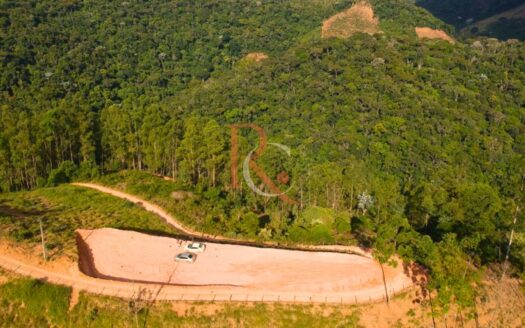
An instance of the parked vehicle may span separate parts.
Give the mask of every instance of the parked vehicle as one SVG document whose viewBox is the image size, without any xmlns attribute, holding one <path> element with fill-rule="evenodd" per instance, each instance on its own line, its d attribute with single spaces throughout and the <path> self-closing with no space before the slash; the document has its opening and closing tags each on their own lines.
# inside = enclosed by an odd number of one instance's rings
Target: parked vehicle
<svg viewBox="0 0 525 328">
<path fill-rule="evenodd" d="M 175 261 L 182 262 L 187 262 L 192 263 L 196 261 L 197 255 L 189 252 L 183 252 L 185 253 L 181 253 L 175 256 Z"/>
<path fill-rule="evenodd" d="M 206 246 L 204 243 L 198 242 L 191 242 L 185 246 L 185 250 L 191 252 L 201 253 L 205 251 Z"/>
</svg>

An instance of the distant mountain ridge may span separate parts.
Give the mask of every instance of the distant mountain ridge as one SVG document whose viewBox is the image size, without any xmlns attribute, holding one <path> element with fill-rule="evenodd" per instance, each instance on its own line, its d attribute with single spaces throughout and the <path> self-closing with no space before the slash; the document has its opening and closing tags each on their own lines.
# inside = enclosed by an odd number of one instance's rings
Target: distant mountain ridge
<svg viewBox="0 0 525 328">
<path fill-rule="evenodd" d="M 504 40 L 513 38 L 518 39 L 525 40 L 525 10 L 523 10 L 525 4 L 525 0 L 475 0 L 471 1 L 463 0 L 420 0 L 415 2 L 427 10 L 440 19 L 454 26 L 461 31 L 461 35 L 465 37 L 484 36 L 489 36 Z"/>
<path fill-rule="evenodd" d="M 513 8 L 525 3 L 525 0 L 419 0 L 415 2 L 429 11 L 439 18 L 450 24 L 460 27 L 467 25 L 469 20 L 479 21 Z"/>
</svg>

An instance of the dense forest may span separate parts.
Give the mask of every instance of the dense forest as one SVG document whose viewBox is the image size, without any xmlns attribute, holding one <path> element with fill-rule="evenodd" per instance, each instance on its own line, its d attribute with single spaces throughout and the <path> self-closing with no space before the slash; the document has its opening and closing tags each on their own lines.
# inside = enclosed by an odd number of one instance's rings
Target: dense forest
<svg viewBox="0 0 525 328">
<path fill-rule="evenodd" d="M 169 176 L 203 197 L 206 221 L 217 232 L 236 228 L 239 234 L 267 239 L 316 240 L 330 241 L 350 233 L 361 245 L 375 248 L 378 259 L 384 263 L 395 253 L 424 265 L 433 276 L 429 288 L 440 290 L 437 306 L 454 299 L 464 307 L 472 306 L 475 295 L 471 285 L 478 267 L 506 261 L 510 231 L 516 231 L 510 259 L 519 274 L 525 269 L 525 218 L 523 212 L 525 178 L 525 44 L 517 41 L 473 40 L 469 43 L 419 40 L 414 33 L 415 26 L 427 26 L 452 32 L 452 28 L 407 0 L 372 1 L 384 33 L 374 35 L 358 34 L 348 39 L 320 39 L 321 21 L 351 5 L 351 1 L 242 1 L 132 1 L 128 2 L 80 1 L 9 1 L 0 3 L 0 189 L 6 192 L 54 185 L 76 179 L 92 179 L 107 173 L 127 169 Z M 244 186 L 241 192 L 230 188 L 230 124 L 253 123 L 264 128 L 270 141 L 290 146 L 293 155 L 289 158 L 277 149 L 270 149 L 257 160 L 273 180 L 285 171 L 291 176 L 279 183 L 297 203 L 292 205 L 253 194 Z M 244 156 L 257 145 L 257 134 L 245 128 L 240 136 L 240 153 Z M 247 53 L 264 51 L 270 58 L 259 62 L 242 59 Z M 227 226 L 226 218 L 241 217 L 239 226 Z M 330 214 L 332 220 L 317 220 Z M 256 184 L 266 188 L 256 177 Z"/>
<path fill-rule="evenodd" d="M 86 2 L 21 1 L 17 2 L 5 2 L 0 5 L 1 31 L 1 73 L 0 85 L 2 133 L 0 137 L 2 165 L 0 169 L 0 188 L 7 190 L 36 187 L 38 178 L 45 178 L 62 162 L 67 160 L 83 166 L 84 174 L 90 174 L 92 167 L 109 165 L 121 154 L 112 153 L 104 139 L 111 138 L 109 128 L 119 135 L 122 142 L 140 147 L 146 140 L 137 140 L 141 127 L 138 122 L 132 126 L 120 120 L 121 129 L 132 129 L 137 136 L 124 135 L 110 120 L 104 119 L 118 106 L 123 106 L 132 120 L 145 118 L 145 113 L 163 115 L 154 108 L 149 109 L 193 84 L 207 80 L 213 75 L 220 76 L 222 71 L 231 69 L 236 62 L 250 52 L 261 51 L 276 57 L 301 39 L 316 37 L 321 20 L 350 5 L 351 1 L 311 1 L 306 4 L 301 1 L 269 1 L 262 3 L 247 1 L 191 1 L 165 2 L 161 1 L 108 3 L 102 1 Z M 425 12 L 400 1 L 387 4 L 379 3 L 377 7 L 378 15 L 387 18 L 390 29 L 403 28 L 417 23 L 441 27 L 445 26 Z M 132 166 L 139 169 L 143 167 L 143 159 L 136 159 Z M 170 110 L 170 116 L 178 119 L 177 114 Z M 415 17 L 409 10 L 414 9 L 419 13 Z M 136 156 L 142 156 L 143 150 L 137 150 Z M 167 117 L 162 117 L 160 123 L 166 123 Z"/>
<path fill-rule="evenodd" d="M 38 177 L 45 177 L 63 161 L 68 160 L 87 168 L 109 161 L 102 144 L 102 110 L 113 105 L 131 106 L 130 99 L 140 99 L 140 109 L 133 104 L 139 116 L 143 115 L 146 105 L 173 95 L 193 82 L 208 79 L 212 73 L 230 68 L 233 63 L 250 51 L 264 51 L 274 55 L 289 47 L 295 40 L 317 26 L 321 20 L 349 4 L 322 1 L 305 4 L 301 1 L 256 3 L 252 1 L 179 1 L 175 2 L 153 1 L 140 2 L 72 1 L 63 2 L 47 1 L 9 1 L 0 3 L 0 66 L 0 85 L 2 128 L 0 157 L 3 163 L 0 169 L 1 184 L 3 189 L 36 187 Z"/>
</svg>

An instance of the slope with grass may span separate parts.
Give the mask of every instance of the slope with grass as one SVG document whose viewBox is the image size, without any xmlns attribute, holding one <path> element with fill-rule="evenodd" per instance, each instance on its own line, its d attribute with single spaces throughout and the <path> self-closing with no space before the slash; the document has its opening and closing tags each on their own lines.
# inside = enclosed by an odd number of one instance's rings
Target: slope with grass
<svg viewBox="0 0 525 328">
<path fill-rule="evenodd" d="M 187 307 L 187 311 L 181 314 L 174 311 L 175 306 L 168 303 L 152 303 L 149 294 L 137 294 L 134 302 L 129 302 L 110 297 L 95 296 L 81 292 L 78 303 L 69 310 L 70 288 L 50 284 L 33 280 L 11 277 L 7 283 L 0 285 L 0 304 L 10 304 L 11 306 L 0 306 L 0 327 L 42 327 L 46 326 L 59 327 L 137 327 L 147 326 L 152 327 L 227 327 L 243 325 L 251 327 L 268 326 L 305 327 L 309 326 L 324 327 L 333 327 L 339 325 L 347 327 L 359 327 L 357 311 L 350 309 L 343 311 L 333 308 L 329 317 L 324 315 L 322 309 L 307 305 L 279 305 L 255 304 L 251 306 L 233 304 L 229 305 L 208 305 L 204 302 L 195 303 Z M 212 308 L 209 313 L 203 313 L 199 310 L 202 306 Z M 321 315 L 324 320 L 318 320 Z"/>
<path fill-rule="evenodd" d="M 288 222 L 282 229 L 290 229 L 288 234 L 268 236 L 261 233 L 273 229 L 275 223 L 267 214 L 263 213 L 256 215 L 251 208 L 236 204 L 232 199 L 225 199 L 224 195 L 218 195 L 214 192 L 192 192 L 186 191 L 189 187 L 180 181 L 166 180 L 145 172 L 126 170 L 96 178 L 92 183 L 77 183 L 77 184 L 132 201 L 159 215 L 165 220 L 173 223 L 176 228 L 191 236 L 213 240 L 222 240 L 235 243 L 252 242 L 262 246 L 287 248 L 292 249 L 309 249 L 345 251 L 366 256 L 370 256 L 369 250 L 363 250 L 358 244 L 356 237 L 352 235 L 348 211 L 317 206 L 304 209 L 294 222 Z M 254 220 L 247 223 L 247 215 L 237 216 L 244 211 L 251 213 L 250 219 Z"/>
<path fill-rule="evenodd" d="M 318 251 L 314 253 L 288 251 L 275 249 L 259 250 L 244 246 L 208 244 L 210 248 L 229 249 L 221 255 L 212 253 L 212 257 L 226 257 L 237 252 L 236 257 L 250 257 L 257 252 L 272 253 L 276 256 L 261 256 L 258 264 L 262 266 L 260 270 L 264 276 L 277 273 L 277 279 L 282 285 L 276 282 L 268 284 L 267 279 L 259 279 L 258 284 L 235 282 L 242 275 L 251 279 L 257 276 L 248 274 L 254 265 L 237 265 L 238 274 L 228 275 L 227 269 L 222 283 L 204 283 L 192 276 L 181 282 L 182 268 L 177 271 L 176 283 L 173 287 L 171 281 L 158 280 L 155 275 L 147 272 L 158 270 L 158 263 L 149 263 L 147 269 L 142 267 L 146 257 L 154 261 L 161 260 L 163 266 L 178 266 L 173 261 L 174 251 L 169 248 L 176 244 L 176 240 L 149 236 L 150 240 L 137 248 L 138 236 L 147 236 L 136 233 L 129 233 L 131 237 L 118 238 L 114 236 L 108 240 L 97 241 L 97 231 L 88 233 L 85 229 L 76 240 L 78 244 L 80 267 L 85 269 L 90 266 L 89 273 L 96 272 L 106 278 L 107 268 L 100 268 L 90 256 L 100 259 L 103 253 L 107 263 L 117 264 L 117 271 L 112 271 L 109 280 L 93 280 L 78 273 L 73 266 L 56 271 L 47 264 L 33 264 L 33 258 L 29 259 L 27 254 L 17 254 L 17 250 L 3 249 L 0 255 L 0 265 L 10 271 L 59 284 L 69 286 L 92 293 L 130 298 L 141 288 L 151 293 L 157 293 L 156 300 L 167 300 L 184 299 L 191 300 L 231 300 L 235 295 L 235 300 L 253 300 L 306 302 L 357 303 L 383 299 L 385 291 L 392 295 L 412 286 L 412 281 L 407 272 L 411 271 L 404 266 L 392 267 L 380 267 L 378 263 L 367 257 Z M 313 289 L 305 293 L 304 288 L 297 288 L 289 282 L 294 280 L 293 276 L 278 278 L 282 271 L 300 255 L 305 259 L 295 266 L 309 265 L 305 258 L 319 256 L 323 259 L 346 257 L 343 261 L 316 261 L 316 270 L 334 267 L 348 266 L 341 273 L 340 282 L 333 287 L 321 288 L 322 284 L 312 284 Z M 137 264 L 138 273 L 142 278 L 133 277 L 121 282 L 114 281 L 126 276 L 124 269 Z M 284 261 L 284 267 L 280 269 L 269 259 L 289 256 L 289 260 Z M 359 283 L 357 273 L 350 279 L 347 271 L 356 270 L 359 266 L 361 273 L 368 272 Z M 63 247 L 68 246 L 66 226 L 63 231 Z M 113 229 L 106 230 L 126 236 L 127 232 Z M 162 240 L 171 240 L 172 246 L 163 246 Z M 206 279 L 209 268 L 202 270 L 202 278 Z M 155 283 L 151 285 L 136 284 L 137 281 Z M 199 259 L 202 264 L 206 266 L 207 260 Z M 388 291 L 382 287 L 388 283 Z M 135 259 L 128 263 L 130 256 Z M 370 275 L 370 271 L 375 271 L 374 276 Z M 229 278 L 233 283 L 225 283 Z M 225 266 L 235 268 L 234 264 Z M 305 282 L 313 277 L 307 276 Z M 119 260 L 115 260 L 113 256 L 118 256 Z M 311 270 L 299 270 L 304 273 Z M 322 273 L 321 277 L 328 276 Z"/>
<path fill-rule="evenodd" d="M 12 242 L 32 253 L 39 253 L 40 235 L 39 224 L 40 220 L 44 229 L 48 253 L 52 259 L 59 258 L 64 256 L 76 260 L 75 230 L 82 228 L 96 228 L 109 227 L 154 232 L 162 234 L 174 234 L 178 232 L 174 227 L 164 223 L 155 215 L 147 212 L 131 202 L 122 200 L 87 189 L 67 185 L 63 185 L 58 187 L 39 189 L 27 192 L 9 193 L 0 194 L 0 237 Z"/>
<path fill-rule="evenodd" d="M 247 303 L 195 302 L 150 302 L 151 295 L 144 293 L 137 293 L 131 302 L 112 297 L 92 295 L 84 292 L 80 292 L 78 303 L 70 308 L 72 289 L 22 277 L 0 270 L 0 304 L 9 304 L 13 305 L 0 307 L 0 327 L 54 326 L 67 327 L 128 327 L 145 325 L 153 327 L 159 326 L 196 327 L 236 327 L 240 326 L 259 327 L 273 326 L 278 327 L 375 327 L 380 328 L 403 327 L 415 328 L 432 326 L 429 304 L 424 302 L 414 294 L 401 295 L 393 300 L 390 305 L 382 304 L 369 304 L 361 306 L 337 305 L 318 305 Z M 498 278 L 487 276 L 488 289 L 479 300 L 477 306 L 477 319 L 479 326 L 510 327 L 519 327 L 525 324 L 522 308 L 524 300 L 519 290 L 519 281 L 507 279 L 501 282 Z M 476 327 L 476 319 L 461 315 L 454 306 L 449 316 L 433 319 L 438 327 L 452 326 Z"/>
</svg>

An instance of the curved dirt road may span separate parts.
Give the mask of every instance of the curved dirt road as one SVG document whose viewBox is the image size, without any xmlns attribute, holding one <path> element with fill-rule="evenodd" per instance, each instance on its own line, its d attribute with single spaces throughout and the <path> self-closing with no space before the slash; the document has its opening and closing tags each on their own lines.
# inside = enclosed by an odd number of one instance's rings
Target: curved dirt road
<svg viewBox="0 0 525 328">
<path fill-rule="evenodd" d="M 384 292 L 380 286 L 369 291 L 360 291 L 354 294 L 347 294 L 343 296 L 335 296 L 327 294 L 284 293 L 274 294 L 251 290 L 242 287 L 216 286 L 212 287 L 204 286 L 200 287 L 196 286 L 191 287 L 153 284 L 143 284 L 97 279 L 80 274 L 67 274 L 54 272 L 16 260 L 0 253 L 0 266 L 6 270 L 17 274 L 43 280 L 50 283 L 67 286 L 77 290 L 101 295 L 112 296 L 127 299 L 134 299 L 141 292 L 145 295 L 149 295 L 149 299 L 163 301 L 219 301 L 304 303 L 358 304 L 384 300 Z M 390 286 L 389 295 L 391 296 L 409 287 L 405 286 Z"/>
<path fill-rule="evenodd" d="M 71 183 L 75 186 L 89 188 L 126 200 L 132 202 L 157 215 L 163 219 L 168 224 L 190 236 L 204 239 L 234 243 L 241 243 L 244 242 L 221 236 L 208 234 L 196 231 L 186 226 L 169 213 L 159 206 L 152 203 L 139 197 L 117 190 L 102 185 L 91 183 Z M 343 252 L 367 257 L 371 259 L 371 254 L 358 247 L 336 245 L 312 246 L 278 247 L 278 245 L 266 242 L 267 243 L 259 243 L 267 247 L 286 248 L 296 250 L 313 250 L 324 251 Z"/>
<path fill-rule="evenodd" d="M 99 294 L 124 298 L 135 298 L 141 290 L 154 299 L 158 300 L 209 301 L 253 301 L 299 303 L 343 303 L 348 304 L 365 303 L 384 300 L 385 294 L 383 283 L 371 287 L 343 293 L 323 292 L 312 292 L 308 293 L 293 290 L 280 292 L 279 294 L 268 292 L 263 289 L 253 289 L 248 287 L 224 286 L 184 286 L 164 285 L 156 283 L 142 284 L 92 278 L 82 274 L 77 269 L 70 274 L 55 272 L 39 266 L 18 260 L 5 254 L 0 254 L 0 266 L 9 271 L 54 283 L 95 294 Z M 92 188 L 133 202 L 141 205 L 146 209 L 159 215 L 168 223 L 180 230 L 192 235 L 202 236 L 181 224 L 161 208 L 135 196 L 94 184 L 77 183 L 77 186 Z M 396 274 L 387 282 L 388 294 L 391 296 L 413 286 L 410 277 L 404 273 L 402 268 L 398 268 Z M 376 269 L 377 264 L 370 259 L 370 270 Z M 207 236 L 211 239 L 215 236 Z M 347 274 L 352 275 L 352 271 Z"/>
</svg>

